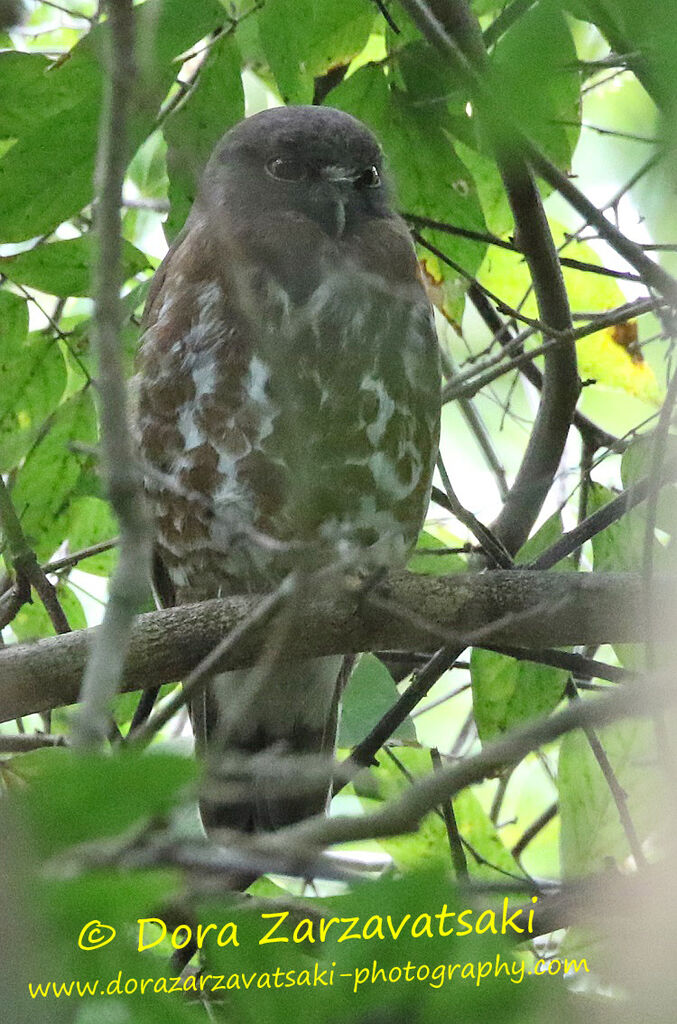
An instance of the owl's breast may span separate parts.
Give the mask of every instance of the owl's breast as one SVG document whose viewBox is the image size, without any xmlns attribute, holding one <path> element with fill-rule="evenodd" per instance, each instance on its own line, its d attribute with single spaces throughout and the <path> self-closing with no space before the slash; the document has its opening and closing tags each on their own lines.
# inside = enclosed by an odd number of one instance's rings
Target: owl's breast
<svg viewBox="0 0 677 1024">
<path fill-rule="evenodd" d="M 440 377 L 436 339 L 427 300 L 399 294 L 382 280 L 346 261 L 329 270 L 303 303 L 294 303 L 273 278 L 257 285 L 258 309 L 242 302 L 235 318 L 218 280 L 203 284 L 185 297 L 193 311 L 189 329 L 165 346 L 155 374 L 143 374 L 140 410 L 142 448 L 148 467 L 147 488 L 154 506 L 160 549 L 175 586 L 196 596 L 266 588 L 290 569 L 300 556 L 322 563 L 338 558 L 363 564 L 401 565 L 415 541 L 427 508 L 438 439 Z M 153 336 L 143 342 L 153 363 Z M 159 316 L 155 345 L 166 326 Z"/>
</svg>

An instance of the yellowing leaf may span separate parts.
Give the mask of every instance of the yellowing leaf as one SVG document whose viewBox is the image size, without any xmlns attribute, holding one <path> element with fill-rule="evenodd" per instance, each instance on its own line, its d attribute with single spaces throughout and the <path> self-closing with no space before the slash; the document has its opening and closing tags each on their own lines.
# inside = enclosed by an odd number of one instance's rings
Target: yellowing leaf
<svg viewBox="0 0 677 1024">
<path fill-rule="evenodd" d="M 579 372 L 582 378 L 593 378 L 600 384 L 625 391 L 646 402 L 658 406 L 662 404 L 663 394 L 652 369 L 641 356 L 637 357 L 626 347 L 617 341 L 617 328 L 607 328 L 577 342 Z M 622 326 L 632 326 L 632 322 Z"/>
<path fill-rule="evenodd" d="M 636 322 L 630 321 L 611 328 L 603 329 L 577 342 L 579 373 L 582 379 L 594 379 L 598 385 L 624 391 L 654 406 L 660 405 L 663 395 L 652 369 L 644 360 L 636 343 Z M 522 305 L 522 301 L 531 283 L 527 265 L 522 256 L 509 250 L 490 248 L 478 274 L 479 281 L 527 316 L 538 316 L 535 296 L 531 293 Z M 627 299 L 616 279 L 585 270 L 564 266 L 563 273 L 572 313 L 604 313 L 625 303 Z M 596 252 L 585 243 L 575 241 L 566 245 L 561 255 L 600 267 L 602 262 Z M 550 226 L 557 246 L 561 246 L 566 238 L 564 228 L 551 222 Z"/>
</svg>

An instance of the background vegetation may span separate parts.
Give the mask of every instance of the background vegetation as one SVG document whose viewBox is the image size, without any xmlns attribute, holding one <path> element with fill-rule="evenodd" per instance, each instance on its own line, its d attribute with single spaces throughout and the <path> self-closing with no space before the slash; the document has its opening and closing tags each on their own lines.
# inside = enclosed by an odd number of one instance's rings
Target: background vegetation
<svg viewBox="0 0 677 1024">
<path fill-rule="evenodd" d="M 677 237 L 675 151 L 677 4 L 674 0 L 402 0 L 222 0 L 25 2 L 0 4 L 0 523 L 4 572 L 0 586 L 0 776 L 3 782 L 0 914 L 4 969 L 3 1020 L 106 1021 L 274 1020 L 296 1012 L 320 1021 L 433 1021 L 442 1011 L 463 1020 L 668 1020 L 674 1000 L 674 746 L 670 714 L 676 461 L 671 424 L 677 381 L 672 375 Z M 337 818 L 299 826 L 278 843 L 262 840 L 231 850 L 231 858 L 258 856 L 264 874 L 245 899 L 223 884 L 229 856 L 201 839 L 194 808 L 199 777 L 177 680 L 200 665 L 226 623 L 255 627 L 256 611 L 240 605 L 152 619 L 129 634 L 144 588 L 135 476 L 117 387 L 132 371 L 141 309 L 153 271 L 188 213 L 201 168 L 222 132 L 246 114 L 280 103 L 330 103 L 362 118 L 380 138 L 434 298 L 445 365 L 442 460 L 428 522 L 412 565 L 355 633 L 334 607 L 321 608 L 305 642 L 314 651 L 365 649 L 346 693 L 339 752 L 353 772 L 333 803 Z M 436 991 L 424 984 L 274 991 L 30 1000 L 26 983 L 175 975 L 169 942 L 136 953 L 135 920 L 152 915 L 179 922 L 238 920 L 240 948 L 207 946 L 205 966 L 212 973 L 313 969 L 313 963 L 450 963 L 493 958 L 586 956 L 591 974 L 448 985 Z M 265 900 L 277 901 L 297 914 L 433 913 L 448 906 L 500 907 L 506 893 L 515 907 L 539 897 L 535 939 L 514 947 L 497 936 L 299 947 L 268 955 L 252 937 Z M 117 928 L 116 941 L 88 954 L 76 946 L 81 927 L 93 918 Z M 80 692 L 90 627 L 100 622 L 113 577 L 109 612 Z M 165 684 L 151 718 L 138 713 L 139 687 Z M 117 691 L 131 634 L 130 666 L 107 719 L 107 696 Z M 252 661 L 257 644 L 255 639 L 229 653 Z M 331 862 L 321 852 L 336 843 L 350 858 Z M 115 245 L 120 178 L 122 246 Z M 124 742 L 134 719 L 138 743 Z"/>
</svg>

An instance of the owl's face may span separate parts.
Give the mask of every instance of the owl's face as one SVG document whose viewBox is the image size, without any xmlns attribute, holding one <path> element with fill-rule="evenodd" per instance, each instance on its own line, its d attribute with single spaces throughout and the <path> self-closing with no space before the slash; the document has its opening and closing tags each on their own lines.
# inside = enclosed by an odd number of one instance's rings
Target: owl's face
<svg viewBox="0 0 677 1024">
<path fill-rule="evenodd" d="M 289 107 L 265 111 L 242 122 L 229 131 L 216 149 L 205 172 L 203 191 L 211 200 L 225 206 L 235 206 L 237 215 L 267 211 L 292 211 L 315 220 L 328 235 L 337 238 L 350 231 L 352 224 L 364 216 L 381 217 L 390 214 L 386 186 L 383 179 L 382 154 L 374 137 L 358 120 L 340 111 L 321 107 Z"/>
</svg>

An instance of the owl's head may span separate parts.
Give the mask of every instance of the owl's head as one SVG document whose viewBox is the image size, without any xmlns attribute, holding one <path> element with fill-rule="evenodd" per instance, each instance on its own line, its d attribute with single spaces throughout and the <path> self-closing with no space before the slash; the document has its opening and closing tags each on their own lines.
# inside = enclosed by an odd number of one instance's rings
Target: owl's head
<svg viewBox="0 0 677 1024">
<path fill-rule="evenodd" d="M 384 181 L 382 153 L 376 139 L 360 121 L 348 114 L 332 108 L 314 106 L 277 107 L 261 112 L 239 123 L 224 136 L 213 152 L 203 177 L 202 194 L 205 201 L 228 207 L 237 215 L 288 210 L 313 219 L 331 236 L 339 237 L 365 216 L 381 217 L 389 215 L 387 189 Z"/>
</svg>

